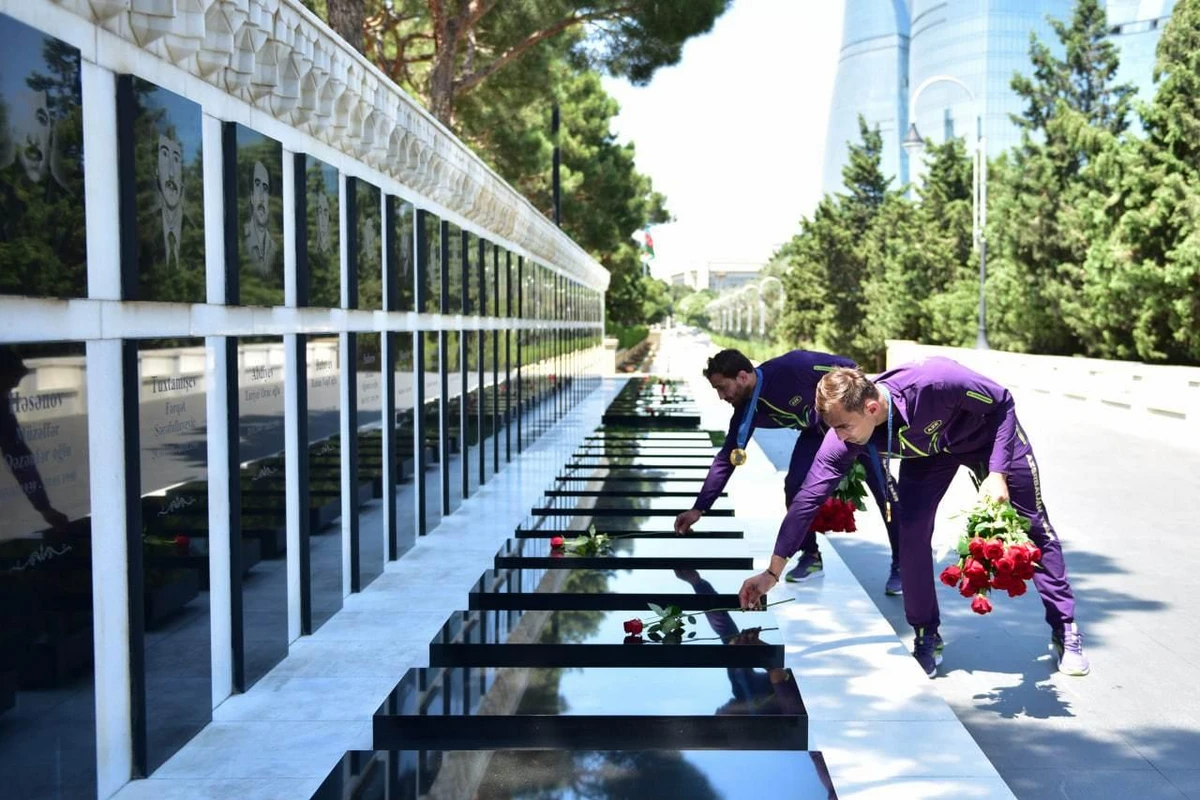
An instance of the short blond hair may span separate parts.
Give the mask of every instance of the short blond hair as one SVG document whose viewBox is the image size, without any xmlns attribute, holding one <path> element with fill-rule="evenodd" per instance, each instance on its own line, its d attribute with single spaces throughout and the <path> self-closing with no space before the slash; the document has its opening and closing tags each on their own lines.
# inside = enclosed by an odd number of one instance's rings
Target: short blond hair
<svg viewBox="0 0 1200 800">
<path fill-rule="evenodd" d="M 866 401 L 879 398 L 878 388 L 860 369 L 849 367 L 839 367 L 831 370 L 818 383 L 816 394 L 816 407 L 818 414 L 824 416 L 835 403 L 840 405 L 846 412 L 857 413 L 863 411 Z"/>
</svg>

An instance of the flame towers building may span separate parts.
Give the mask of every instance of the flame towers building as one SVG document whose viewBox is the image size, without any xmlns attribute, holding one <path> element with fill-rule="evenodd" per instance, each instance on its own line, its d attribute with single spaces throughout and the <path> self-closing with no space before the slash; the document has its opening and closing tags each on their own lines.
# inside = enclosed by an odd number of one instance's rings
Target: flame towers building
<svg viewBox="0 0 1200 800">
<path fill-rule="evenodd" d="M 846 0 L 843 40 L 827 134 L 823 178 L 823 191 L 836 192 L 842 189 L 841 171 L 848 159 L 848 145 L 859 141 L 858 115 L 862 115 L 871 128 L 878 127 L 883 137 L 882 169 L 899 186 L 910 180 L 909 166 L 900 142 L 912 122 L 924 137 L 938 144 L 955 135 L 974 141 L 976 118 L 981 120 L 992 157 L 1017 144 L 1020 134 L 1009 115 L 1023 112 L 1022 100 L 1010 89 L 1014 73 L 1030 74 L 1029 39 L 1031 32 L 1053 48 L 1058 42 L 1047 18 L 1070 19 L 1075 0 Z M 1134 84 L 1145 99 L 1150 97 L 1155 47 L 1175 0 L 1108 0 L 1109 30 L 1123 58 L 1118 80 Z M 954 81 L 929 81 L 944 76 Z"/>
</svg>

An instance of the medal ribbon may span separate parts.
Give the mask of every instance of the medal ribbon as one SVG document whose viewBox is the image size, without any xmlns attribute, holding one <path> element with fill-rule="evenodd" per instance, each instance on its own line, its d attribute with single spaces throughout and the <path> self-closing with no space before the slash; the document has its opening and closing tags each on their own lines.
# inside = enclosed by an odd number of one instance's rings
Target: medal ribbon
<svg viewBox="0 0 1200 800">
<path fill-rule="evenodd" d="M 744 450 L 749 438 L 750 431 L 758 400 L 764 383 L 763 375 L 760 368 L 755 368 L 756 382 L 752 395 L 743 414 L 743 418 L 738 428 L 737 435 L 737 450 Z"/>
<path fill-rule="evenodd" d="M 893 404 L 891 392 L 885 387 L 879 386 L 886 393 L 888 405 L 887 419 L 886 462 L 880 455 L 876 446 L 872 441 L 867 444 L 876 476 L 884 490 L 885 498 L 885 512 L 886 520 L 889 524 L 892 519 L 891 506 L 893 501 L 899 501 L 895 483 L 887 461 L 890 461 L 890 451 L 893 433 Z"/>
</svg>

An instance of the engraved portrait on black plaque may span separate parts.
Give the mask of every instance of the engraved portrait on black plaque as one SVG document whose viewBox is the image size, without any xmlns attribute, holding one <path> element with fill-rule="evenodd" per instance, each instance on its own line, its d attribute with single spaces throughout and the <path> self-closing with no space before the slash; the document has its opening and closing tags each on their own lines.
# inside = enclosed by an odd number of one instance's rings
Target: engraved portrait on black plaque
<svg viewBox="0 0 1200 800">
<path fill-rule="evenodd" d="M 282 305 L 284 295 L 283 256 L 281 244 L 282 228 L 282 149 L 280 143 L 239 124 L 237 130 L 238 217 L 239 227 L 239 303 L 245 305 Z"/>
<path fill-rule="evenodd" d="M 0 59 L 0 293 L 50 297 L 80 297 L 86 295 L 86 266 L 80 53 L 76 48 L 0 14 L 0 40 L 5 44 Z"/>
<path fill-rule="evenodd" d="M 132 108 L 127 116 L 120 116 L 122 124 L 132 126 L 120 135 L 133 138 L 133 176 L 122 175 L 121 180 L 135 180 L 137 260 L 136 294 L 128 299 L 174 302 L 204 302 L 206 295 L 203 202 L 201 109 L 198 104 L 136 77 L 130 77 Z"/>
</svg>

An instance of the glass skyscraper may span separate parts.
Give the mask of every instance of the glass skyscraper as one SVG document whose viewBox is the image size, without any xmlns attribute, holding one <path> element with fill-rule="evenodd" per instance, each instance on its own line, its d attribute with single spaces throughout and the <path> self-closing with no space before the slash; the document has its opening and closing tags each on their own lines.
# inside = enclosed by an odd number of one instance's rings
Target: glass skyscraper
<svg viewBox="0 0 1200 800">
<path fill-rule="evenodd" d="M 860 114 L 883 134 L 882 170 L 900 185 L 909 180 L 908 158 L 900 145 L 911 121 L 928 141 L 939 143 L 951 136 L 963 136 L 974 143 L 978 118 L 982 123 L 990 157 L 1003 153 L 1019 141 L 1019 132 L 1008 115 L 1022 113 L 1023 104 L 1010 87 L 1014 73 L 1030 74 L 1029 39 L 1031 31 L 1054 49 L 1058 42 L 1047 18 L 1069 19 L 1075 5 L 1073 0 L 846 0 L 843 42 L 828 127 L 822 190 L 833 193 L 842 190 L 841 170 L 848 158 L 848 144 L 859 141 L 857 118 Z M 1150 98 L 1155 47 L 1175 0 L 1108 0 L 1109 28 L 1123 58 L 1118 80 L 1136 85 L 1143 98 Z M 913 120 L 908 119 L 910 102 L 919 92 Z M 921 88 L 929 79 L 945 76 L 960 82 L 938 81 Z"/>
</svg>

